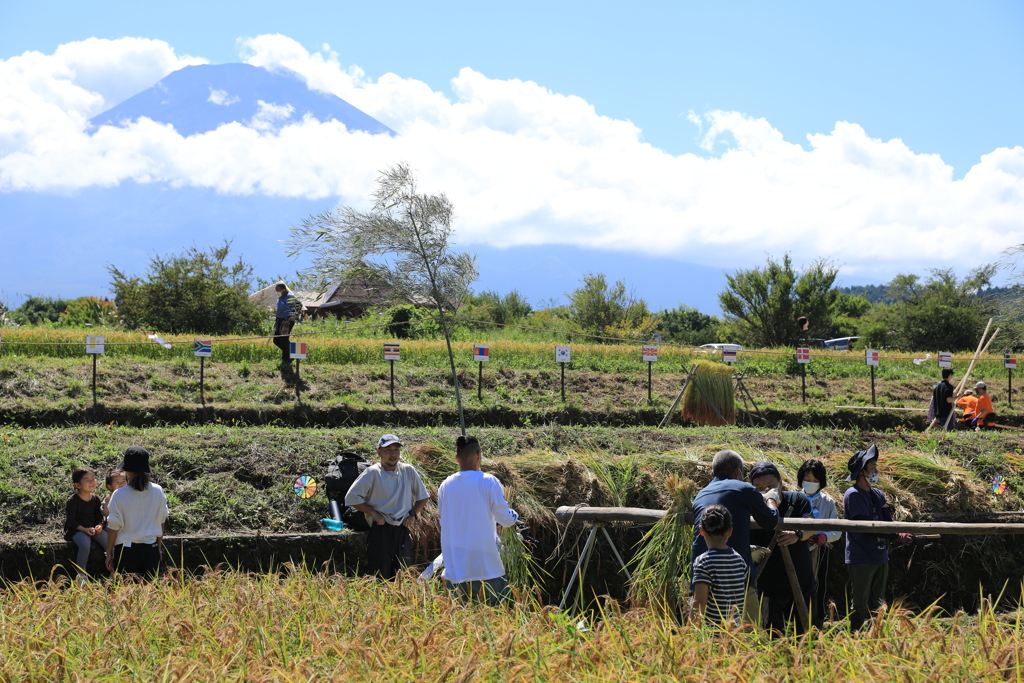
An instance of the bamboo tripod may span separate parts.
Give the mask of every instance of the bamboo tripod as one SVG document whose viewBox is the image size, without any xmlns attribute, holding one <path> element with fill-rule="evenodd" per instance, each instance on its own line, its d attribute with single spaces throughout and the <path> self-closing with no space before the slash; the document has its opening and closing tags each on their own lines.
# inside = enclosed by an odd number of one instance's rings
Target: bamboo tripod
<svg viewBox="0 0 1024 683">
<path fill-rule="evenodd" d="M 602 532 L 627 579 L 631 581 L 632 577 L 613 540 L 607 530 L 607 523 L 599 522 L 588 522 L 590 531 L 581 553 L 559 605 L 559 609 L 564 609 L 578 577 L 586 571 L 593 549 L 596 544 L 598 529 Z M 582 577 L 580 583 L 582 589 Z"/>
<path fill-rule="evenodd" d="M 991 337 L 987 337 L 992 321 L 990 317 L 986 326 L 977 348 L 967 370 L 962 377 L 954 392 L 954 398 L 962 394 L 965 386 L 970 377 L 970 375 L 981 356 L 985 354 L 994 339 L 1000 331 L 1000 328 L 996 328 Z M 942 427 L 943 431 L 948 431 L 949 424 L 955 412 L 955 408 L 951 406 L 950 410 Z M 938 419 L 933 419 L 926 428 L 924 432 L 929 432 L 934 425 L 938 424 Z"/>
</svg>

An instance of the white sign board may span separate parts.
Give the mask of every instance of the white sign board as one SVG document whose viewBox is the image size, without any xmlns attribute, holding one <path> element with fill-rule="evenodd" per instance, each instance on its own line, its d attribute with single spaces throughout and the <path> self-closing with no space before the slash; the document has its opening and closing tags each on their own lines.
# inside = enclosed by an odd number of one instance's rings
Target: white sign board
<svg viewBox="0 0 1024 683">
<path fill-rule="evenodd" d="M 395 361 L 400 360 L 400 345 L 397 343 L 384 343 L 384 360 L 389 361 Z"/>
<path fill-rule="evenodd" d="M 810 362 L 810 348 L 796 348 L 796 357 L 797 363 L 806 364 Z"/>
<path fill-rule="evenodd" d="M 194 357 L 212 357 L 212 340 L 202 340 L 196 339 L 194 342 Z"/>
<path fill-rule="evenodd" d="M 308 343 L 304 342 L 290 342 L 290 358 L 300 360 L 307 358 L 308 347 Z"/>
<path fill-rule="evenodd" d="M 86 336 L 86 353 L 95 354 L 104 354 L 104 344 L 105 338 L 102 336 Z"/>
<path fill-rule="evenodd" d="M 474 361 L 482 362 L 489 361 L 489 345 L 474 345 Z"/>
<path fill-rule="evenodd" d="M 1016 359 L 1016 355 L 1008 353 L 1004 355 L 1004 368 L 1009 369 L 1016 369 L 1017 362 Z"/>
<path fill-rule="evenodd" d="M 642 360 L 645 362 L 657 362 L 658 358 L 658 345 L 642 345 Z"/>
<path fill-rule="evenodd" d="M 737 351 L 734 349 L 723 349 L 722 354 L 722 360 L 727 363 L 735 363 L 737 359 Z"/>
<path fill-rule="evenodd" d="M 867 349 L 865 352 L 866 365 L 871 366 L 879 366 L 879 353 L 877 350 L 873 350 Z"/>
<path fill-rule="evenodd" d="M 951 353 L 947 352 L 939 352 L 938 357 L 938 366 L 941 368 L 952 368 L 952 358 Z"/>
<path fill-rule="evenodd" d="M 556 362 L 567 363 L 571 362 L 571 350 L 569 346 L 555 346 L 555 358 Z"/>
</svg>

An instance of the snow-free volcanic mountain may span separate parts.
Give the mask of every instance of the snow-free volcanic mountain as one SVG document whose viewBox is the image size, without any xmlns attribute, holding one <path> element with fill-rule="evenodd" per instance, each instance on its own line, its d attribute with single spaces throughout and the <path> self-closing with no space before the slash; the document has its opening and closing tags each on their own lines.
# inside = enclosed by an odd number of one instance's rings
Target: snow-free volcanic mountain
<svg viewBox="0 0 1024 683">
<path fill-rule="evenodd" d="M 205 133 L 230 122 L 266 129 L 299 122 L 307 115 L 324 122 L 334 120 L 341 122 L 351 131 L 395 135 L 393 130 L 335 95 L 310 89 L 299 74 L 285 69 L 270 70 L 247 64 L 190 65 L 172 73 L 151 87 L 91 119 L 90 123 L 97 128 L 104 125 L 121 125 L 145 117 L 157 122 L 170 124 L 183 136 Z"/>
</svg>

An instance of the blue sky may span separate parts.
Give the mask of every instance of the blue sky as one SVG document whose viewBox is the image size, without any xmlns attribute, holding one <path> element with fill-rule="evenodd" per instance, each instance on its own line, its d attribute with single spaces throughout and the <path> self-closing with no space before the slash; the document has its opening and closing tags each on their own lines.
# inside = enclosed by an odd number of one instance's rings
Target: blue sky
<svg viewBox="0 0 1024 683">
<path fill-rule="evenodd" d="M 665 258 L 719 270 L 756 266 L 766 253 L 792 252 L 797 263 L 832 257 L 852 280 L 885 282 L 898 272 L 921 272 L 930 267 L 968 268 L 995 260 L 1006 246 L 1024 241 L 1024 40 L 1024 4 L 1016 2 L 706 3 L 392 3 L 305 2 L 287 6 L 266 2 L 4 3 L 0 4 L 0 74 L 34 94 L 59 75 L 83 91 L 16 100 L 0 117 L 0 206 L 39 206 L 32 196 L 102 194 L 117 184 L 142 183 L 161 188 L 185 187 L 259 201 L 358 202 L 370 187 L 380 159 L 411 159 L 427 189 L 442 188 L 456 200 L 465 239 L 489 250 L 554 245 L 645 259 Z M 90 147 L 72 130 L 82 120 L 151 85 L 190 57 L 213 63 L 241 61 L 297 69 L 314 86 L 339 95 L 399 131 L 402 142 L 389 148 L 311 128 L 308 137 L 332 140 L 354 163 L 352 172 L 288 183 L 267 163 L 266 176 L 227 179 L 181 160 L 201 146 L 195 139 L 165 140 L 158 131 L 141 129 Z M 214 157 L 238 153 L 245 146 L 223 134 L 205 140 L 203 151 Z M 258 141 L 308 157 L 311 152 L 264 134 Z M 16 283 L 26 279 L 9 255 L 0 262 Z M 66 141 L 61 154 L 47 153 L 47 141 Z M 260 160 L 246 157 L 239 164 L 261 168 Z M 126 36 L 151 42 L 130 48 Z M 16 287 L 0 275 L 0 290 Z"/>
</svg>

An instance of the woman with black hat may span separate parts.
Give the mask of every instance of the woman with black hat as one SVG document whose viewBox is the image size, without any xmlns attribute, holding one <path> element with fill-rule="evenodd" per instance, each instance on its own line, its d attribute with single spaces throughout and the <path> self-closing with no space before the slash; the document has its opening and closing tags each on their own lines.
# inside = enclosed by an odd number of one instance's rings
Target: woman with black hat
<svg viewBox="0 0 1024 683">
<path fill-rule="evenodd" d="M 885 590 L 888 573 L 888 556 L 886 539 L 894 539 L 905 545 L 913 541 L 911 534 L 878 534 L 852 531 L 846 533 L 846 562 L 852 586 L 852 609 L 850 613 L 851 631 L 856 631 L 870 618 L 872 613 L 885 601 Z M 848 461 L 849 475 L 846 480 L 854 483 L 844 494 L 843 507 L 846 520 L 892 521 L 892 515 L 885 496 L 881 490 L 872 487 L 878 482 L 878 448 L 873 444 L 868 450 L 856 452 Z"/>
<path fill-rule="evenodd" d="M 126 473 L 127 485 L 118 489 L 112 494 L 109 504 L 107 558 L 107 568 L 152 579 L 157 575 L 161 555 L 165 520 L 168 514 L 167 500 L 161 487 L 151 481 L 148 450 L 138 446 L 132 446 L 125 451 L 124 459 L 118 468 Z"/>
</svg>

